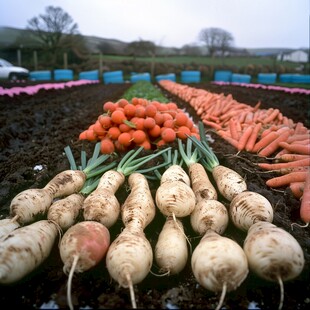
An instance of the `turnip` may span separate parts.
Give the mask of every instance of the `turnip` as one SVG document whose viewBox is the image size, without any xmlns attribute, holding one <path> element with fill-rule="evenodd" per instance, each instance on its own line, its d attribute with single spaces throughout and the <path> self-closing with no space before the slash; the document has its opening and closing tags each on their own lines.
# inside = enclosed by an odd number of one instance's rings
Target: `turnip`
<svg viewBox="0 0 310 310">
<path fill-rule="evenodd" d="M 235 196 L 230 203 L 229 209 L 230 217 L 235 226 L 244 231 L 246 231 L 255 223 L 259 221 L 273 222 L 273 209 L 270 203 L 267 198 L 256 192 L 249 191 L 245 191 Z"/>
<path fill-rule="evenodd" d="M 1 239 L 0 246 L 0 284 L 10 284 L 18 281 L 31 272 L 43 262 L 49 255 L 51 251 L 58 233 L 59 229 L 55 223 L 47 220 L 40 220 L 42 221 L 35 222 L 26 226 L 18 228 L 11 232 L 3 238 Z"/>
<path fill-rule="evenodd" d="M 182 224 L 180 220 L 175 220 L 171 217 L 167 217 L 166 221 L 159 235 L 155 248 L 155 259 L 157 264 L 160 268 L 160 272 L 170 275 L 176 274 L 182 271 L 187 263 L 188 257 L 187 240 L 184 233 L 184 229 Z"/>
<path fill-rule="evenodd" d="M 143 229 L 151 222 L 155 215 L 155 206 L 146 177 L 139 173 L 135 173 L 129 176 L 128 180 L 131 191 L 121 208 L 122 218 L 126 226 L 121 232 L 119 236 L 112 242 L 107 253 L 106 262 L 107 268 L 112 278 L 119 283 L 119 285 L 130 290 L 131 301 L 133 308 L 136 308 L 136 303 L 134 293 L 133 285 L 142 281 L 148 274 L 152 265 L 153 259 L 153 255 L 152 248 L 149 242 L 146 238 Z"/>
<path fill-rule="evenodd" d="M 228 212 L 225 206 L 221 202 L 212 199 L 208 200 L 205 199 L 198 202 L 195 207 L 194 211 L 190 214 L 190 222 L 193 229 L 195 231 L 201 235 L 205 234 L 207 230 L 211 229 L 221 235 L 223 234 L 227 227 L 229 221 L 229 217 Z"/>
<path fill-rule="evenodd" d="M 110 234 L 107 228 L 100 223 L 93 221 L 83 221 L 85 222 L 80 222 L 72 226 L 66 231 L 61 240 L 59 247 L 61 258 L 64 264 L 63 270 L 65 274 L 69 274 L 67 290 L 67 297 L 69 308 L 72 310 L 73 308 L 71 297 L 71 288 L 72 278 L 74 273 L 81 273 L 86 271 L 97 265 L 104 257 L 110 244 Z"/>
<path fill-rule="evenodd" d="M 211 230 L 208 230 L 202 238 L 196 248 L 194 249 L 191 260 L 192 271 L 198 283 L 208 290 L 215 292 L 222 292 L 219 303 L 216 309 L 220 309 L 224 300 L 227 291 L 228 292 L 237 289 L 247 276 L 248 272 L 248 265 L 247 258 L 241 246 L 234 241 L 226 237 L 222 236 Z"/>
<path fill-rule="evenodd" d="M 278 282 L 280 286 L 280 296 L 279 309 L 283 307 L 284 294 L 283 281 L 287 281 L 298 277 L 303 270 L 305 261 L 303 251 L 296 239 L 289 233 L 273 224 L 268 222 L 259 221 L 253 224 L 249 229 L 243 247 L 248 260 L 250 269 L 260 277 L 269 281 Z"/>
<path fill-rule="evenodd" d="M 116 192 L 125 181 L 125 177 L 131 174 L 148 161 L 160 155 L 168 150 L 168 148 L 156 153 L 135 159 L 138 154 L 143 150 L 143 146 L 138 149 L 129 151 L 118 164 L 116 170 L 109 170 L 102 175 L 97 187 L 89 196 L 85 198 L 83 205 L 83 215 L 85 220 L 92 220 L 97 221 L 109 228 L 117 221 L 120 213 L 120 205 L 115 195 Z M 156 167 L 152 167 L 154 170 Z"/>
<path fill-rule="evenodd" d="M 8 219 L 4 219 L 0 220 L 0 239 L 2 238 L 17 228 L 21 227 L 20 226 L 18 222 L 17 222 L 15 218 L 6 218 Z"/>
<path fill-rule="evenodd" d="M 74 193 L 62 199 L 56 201 L 49 207 L 47 215 L 47 219 L 56 222 L 60 226 L 62 230 L 66 230 L 73 225 L 76 221 L 80 211 L 83 205 L 84 197 L 81 193 Z"/>
</svg>

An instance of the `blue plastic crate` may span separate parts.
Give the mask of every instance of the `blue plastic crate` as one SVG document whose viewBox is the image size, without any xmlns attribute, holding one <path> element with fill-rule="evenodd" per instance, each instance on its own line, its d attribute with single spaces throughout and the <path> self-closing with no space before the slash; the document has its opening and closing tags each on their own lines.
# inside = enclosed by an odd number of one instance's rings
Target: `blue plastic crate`
<svg viewBox="0 0 310 310">
<path fill-rule="evenodd" d="M 226 70 L 217 70 L 219 71 L 215 71 L 214 77 L 214 81 L 229 82 L 231 82 L 232 78 L 232 71 Z"/>
<path fill-rule="evenodd" d="M 181 82 L 184 83 L 199 83 L 201 80 L 201 72 L 199 71 L 182 71 L 181 74 Z"/>
<path fill-rule="evenodd" d="M 103 73 L 103 80 L 104 84 L 117 83 L 124 83 L 123 72 L 124 71 L 119 70 L 117 71 L 110 71 Z"/>
</svg>

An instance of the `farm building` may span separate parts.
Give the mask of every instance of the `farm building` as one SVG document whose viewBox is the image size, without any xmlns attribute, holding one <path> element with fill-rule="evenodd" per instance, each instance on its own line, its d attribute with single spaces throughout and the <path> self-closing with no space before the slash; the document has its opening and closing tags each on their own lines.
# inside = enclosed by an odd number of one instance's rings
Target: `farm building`
<svg viewBox="0 0 310 310">
<path fill-rule="evenodd" d="M 309 54 L 306 51 L 302 50 L 295 50 L 295 51 L 284 53 L 278 54 L 277 59 L 277 60 L 281 61 L 285 61 L 298 62 L 298 63 L 303 62 L 308 62 L 309 58 Z"/>
</svg>

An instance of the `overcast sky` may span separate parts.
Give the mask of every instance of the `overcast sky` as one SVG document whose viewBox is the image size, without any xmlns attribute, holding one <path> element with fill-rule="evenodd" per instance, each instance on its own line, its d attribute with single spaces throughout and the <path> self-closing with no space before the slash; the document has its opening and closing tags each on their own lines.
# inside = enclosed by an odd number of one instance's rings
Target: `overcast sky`
<svg viewBox="0 0 310 310">
<path fill-rule="evenodd" d="M 45 12 L 45 8 L 50 5 L 61 8 L 70 15 L 78 25 L 79 30 L 82 35 L 92 35 L 104 38 L 116 39 L 126 42 L 130 42 L 142 39 L 151 41 L 158 45 L 177 47 L 181 47 L 186 44 L 200 43 L 198 37 L 199 33 L 203 28 L 215 27 L 223 29 L 231 33 L 234 38 L 234 46 L 242 48 L 260 48 L 271 47 L 292 48 L 309 47 L 309 23 L 310 17 L 309 0 L 0 0 L 0 26 L 6 26 L 18 28 L 26 28 L 28 20 Z"/>
</svg>

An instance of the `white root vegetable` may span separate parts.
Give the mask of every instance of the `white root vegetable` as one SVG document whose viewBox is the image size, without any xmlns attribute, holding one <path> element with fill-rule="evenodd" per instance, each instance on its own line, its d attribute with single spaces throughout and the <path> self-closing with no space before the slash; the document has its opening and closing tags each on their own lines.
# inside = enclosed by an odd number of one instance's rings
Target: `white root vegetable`
<svg viewBox="0 0 310 310">
<path fill-rule="evenodd" d="M 0 241 L 0 284 L 10 284 L 18 281 L 31 272 L 42 263 L 49 256 L 57 236 L 59 227 L 54 223 L 47 220 L 42 220 L 14 230 Z"/>
<path fill-rule="evenodd" d="M 121 209 L 123 221 L 127 224 L 120 234 L 111 244 L 108 251 L 106 259 L 106 263 L 110 276 L 124 288 L 129 288 L 130 292 L 132 307 L 136 309 L 136 304 L 133 285 L 141 282 L 148 274 L 152 265 L 153 259 L 153 255 L 152 248 L 149 242 L 146 238 L 143 230 L 146 226 L 153 218 L 155 214 L 155 205 L 146 179 L 142 174 L 134 173 L 129 176 L 128 180 L 131 190 Z"/>
<path fill-rule="evenodd" d="M 224 198 L 230 201 L 238 194 L 248 189 L 245 181 L 240 174 L 233 170 L 225 166 L 220 165 L 219 161 L 217 157 L 213 151 L 209 146 L 206 140 L 203 123 L 199 121 L 199 127 L 200 137 L 201 141 L 194 137 L 189 135 L 189 138 L 196 146 L 204 157 L 202 161 L 207 170 L 211 172 L 216 184 L 218 190 Z"/>
<path fill-rule="evenodd" d="M 195 231 L 201 235 L 203 235 L 210 229 L 221 235 L 222 235 L 228 226 L 229 218 L 228 212 L 225 206 L 220 202 L 216 200 L 208 200 L 204 199 L 199 201 L 196 205 L 194 211 L 191 213 L 190 218 L 191 225 L 194 231 Z"/>
<path fill-rule="evenodd" d="M 219 303 L 216 309 L 220 309 L 222 305 L 226 292 L 232 291 L 238 288 L 247 276 L 248 272 L 249 272 L 247 258 L 241 246 L 234 241 L 226 237 L 224 237 L 210 230 L 209 229 L 202 238 L 196 248 L 194 249 L 191 260 L 192 271 L 198 283 L 208 290 L 215 292 L 222 292 Z"/>
<path fill-rule="evenodd" d="M 229 201 L 231 201 L 235 196 L 244 191 L 247 190 L 247 185 L 244 179 L 235 171 L 225 166 L 219 165 L 218 165 L 212 169 L 212 174 L 217 185 L 217 187 L 219 191 L 223 196 L 225 198 Z"/>
<path fill-rule="evenodd" d="M 273 222 L 273 209 L 270 203 L 267 198 L 256 192 L 249 191 L 245 191 L 235 196 L 230 203 L 229 209 L 230 217 L 235 226 L 244 231 L 246 231 L 255 223 L 259 221 Z"/>
<path fill-rule="evenodd" d="M 75 273 L 81 273 L 86 271 L 97 265 L 103 259 L 107 252 L 110 242 L 110 235 L 109 231 L 105 226 L 98 222 L 92 221 L 83 221 L 85 222 L 80 222 L 72 226 L 66 231 L 61 240 L 59 247 L 61 259 L 64 264 L 63 270 L 65 274 L 69 274 L 67 290 L 67 299 L 70 310 L 74 309 L 71 297 L 71 287 L 73 275 Z"/>
<path fill-rule="evenodd" d="M 85 220 L 97 221 L 109 228 L 114 225 L 118 218 L 120 213 L 120 206 L 119 202 L 116 197 L 115 194 L 119 187 L 124 183 L 125 179 L 124 174 L 114 170 L 109 170 L 103 174 L 95 191 L 85 198 L 83 205 L 83 215 Z"/>
<path fill-rule="evenodd" d="M 299 276 L 304 267 L 305 261 L 303 251 L 296 239 L 289 233 L 273 224 L 268 222 L 256 222 L 249 228 L 248 233 L 243 245 L 244 251 L 248 260 L 250 269 L 260 277 L 269 281 L 278 282 L 280 286 L 280 296 L 279 309 L 282 309 L 284 298 L 284 292 L 283 281 L 291 280 Z"/>
<path fill-rule="evenodd" d="M 181 166 L 176 164 L 174 164 L 169 167 L 169 171 L 167 172 L 165 171 L 162 176 L 161 179 L 161 184 L 163 184 L 166 182 L 180 181 L 188 185 L 189 187 L 191 184 L 191 182 L 189 177 L 185 172 Z"/>
<path fill-rule="evenodd" d="M 169 216 L 183 217 L 187 216 L 194 210 L 196 201 L 195 195 L 193 191 L 189 185 L 182 180 L 190 179 L 189 178 L 184 170 L 179 166 L 177 170 L 177 178 L 175 175 L 175 165 L 172 165 L 164 172 L 161 178 L 161 182 L 156 192 L 155 200 L 157 206 L 164 215 Z"/>
<path fill-rule="evenodd" d="M 128 181 L 131 189 L 131 193 L 129 194 L 121 208 L 121 214 L 122 220 L 125 226 L 131 225 L 135 225 L 143 230 L 155 217 L 156 209 L 155 203 L 151 194 L 149 186 L 147 180 L 143 174 L 137 173 L 133 173 L 129 176 Z"/>
<path fill-rule="evenodd" d="M 8 234 L 21 226 L 19 224 L 15 219 L 16 218 L 10 218 L 8 219 L 4 219 L 0 220 L 0 240 Z"/>
<path fill-rule="evenodd" d="M 180 220 L 175 220 L 171 217 L 167 217 L 166 221 L 159 235 L 155 248 L 155 259 L 157 264 L 160 268 L 160 272 L 170 275 L 176 274 L 182 271 L 186 265 L 188 258 L 187 240 L 184 233 L 184 229 L 182 224 Z"/>
<path fill-rule="evenodd" d="M 52 180 L 48 182 L 44 188 L 40 189 L 27 189 L 16 195 L 12 200 L 10 206 L 10 214 L 13 219 L 17 214 L 17 221 L 22 225 L 34 221 L 36 216 L 46 214 L 54 199 L 55 198 L 66 196 L 79 191 L 84 185 L 86 178 L 85 173 L 79 170 L 65 170 L 56 175 Z"/>
<path fill-rule="evenodd" d="M 194 192 L 196 199 L 197 203 L 198 202 L 202 200 L 217 200 L 218 197 L 217 192 L 215 188 L 211 182 L 204 167 L 199 163 L 194 163 L 189 165 L 188 170 L 189 168 L 189 174 L 191 181 L 191 186 Z"/>
<path fill-rule="evenodd" d="M 58 200 L 53 203 L 48 210 L 47 219 L 56 222 L 60 226 L 62 230 L 66 230 L 70 227 L 75 224 L 80 211 L 82 208 L 84 199 L 85 199 L 83 195 L 79 193 L 74 193 L 62 199 Z"/>
</svg>

